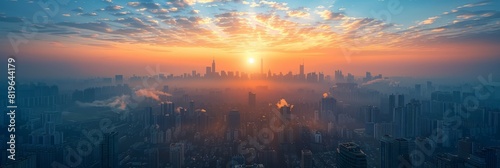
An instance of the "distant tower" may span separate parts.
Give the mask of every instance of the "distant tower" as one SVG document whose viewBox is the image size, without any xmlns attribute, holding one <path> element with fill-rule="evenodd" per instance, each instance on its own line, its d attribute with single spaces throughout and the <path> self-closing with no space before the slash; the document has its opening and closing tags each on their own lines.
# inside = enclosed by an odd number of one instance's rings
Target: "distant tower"
<svg viewBox="0 0 500 168">
<path fill-rule="evenodd" d="M 367 159 L 365 154 L 360 148 L 358 145 L 352 142 L 348 142 L 346 143 L 342 143 L 338 145 L 337 152 L 337 167 L 342 168 L 366 168 L 367 166 Z"/>
<path fill-rule="evenodd" d="M 404 165 L 404 161 L 409 162 L 409 141 L 401 138 L 395 139 L 389 135 L 385 135 L 381 138 L 380 143 L 380 151 L 381 155 L 380 162 L 382 168 L 396 168 L 400 166 L 400 165 Z M 393 159 L 395 158 L 401 158 L 399 159 Z"/>
<path fill-rule="evenodd" d="M 216 68 L 215 59 L 213 59 L 212 65 L 211 69 L 212 68 L 211 72 L 214 73 L 216 73 Z"/>
<path fill-rule="evenodd" d="M 115 84 L 123 84 L 123 75 L 115 75 Z"/>
<path fill-rule="evenodd" d="M 180 168 L 184 167 L 184 159 L 185 161 L 184 155 L 185 145 L 182 143 L 174 143 L 170 144 L 170 162 L 172 166 L 172 168 Z"/>
<path fill-rule="evenodd" d="M 300 66 L 300 74 L 299 75 L 301 79 L 305 79 L 304 67 L 304 63 L 303 62 Z"/>
<path fill-rule="evenodd" d="M 255 93 L 249 92 L 248 98 L 249 100 L 249 106 L 253 108 L 254 107 L 256 106 L 256 95 Z"/>
<path fill-rule="evenodd" d="M 312 157 L 312 152 L 310 150 L 306 149 L 305 149 L 301 151 L 302 155 L 301 160 L 301 168 L 311 168 L 315 167 L 312 165 L 314 165 Z"/>
<path fill-rule="evenodd" d="M 110 168 L 117 167 L 117 150 L 118 152 L 117 146 L 118 148 L 117 132 L 110 132 L 112 133 L 108 133 L 104 134 L 102 143 L 101 144 L 101 167 L 104 168 Z"/>
</svg>

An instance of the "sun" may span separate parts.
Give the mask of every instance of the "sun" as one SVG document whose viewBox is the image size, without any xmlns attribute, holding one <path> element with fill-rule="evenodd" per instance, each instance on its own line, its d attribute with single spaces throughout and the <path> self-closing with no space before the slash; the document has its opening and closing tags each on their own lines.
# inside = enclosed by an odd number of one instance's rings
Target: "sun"
<svg viewBox="0 0 500 168">
<path fill-rule="evenodd" d="M 254 64 L 255 63 L 255 59 L 253 58 L 248 58 L 248 60 L 247 60 L 249 64 Z"/>
</svg>

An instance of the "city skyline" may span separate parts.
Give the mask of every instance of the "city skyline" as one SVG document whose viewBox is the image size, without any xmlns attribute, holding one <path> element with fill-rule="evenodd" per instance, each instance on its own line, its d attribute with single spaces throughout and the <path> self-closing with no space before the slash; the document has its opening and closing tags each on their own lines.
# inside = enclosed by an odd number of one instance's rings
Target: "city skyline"
<svg viewBox="0 0 500 168">
<path fill-rule="evenodd" d="M 84 77 L 116 74 L 109 69 L 129 74 L 144 72 L 145 67 L 163 66 L 170 73 L 176 74 L 193 70 L 204 71 L 198 67 L 214 57 L 220 60 L 221 69 L 251 72 L 260 72 L 260 67 L 247 64 L 247 59 L 265 60 L 264 73 L 268 70 L 289 72 L 288 65 L 296 65 L 305 59 L 310 71 L 325 72 L 341 69 L 356 74 L 362 74 L 367 71 L 375 71 L 391 76 L 448 77 L 471 77 L 498 71 L 496 63 L 500 61 L 498 43 L 500 24 L 498 9 L 499 3 L 495 1 L 452 1 L 448 2 L 406 1 L 368 1 L 364 2 L 336 1 L 297 2 L 208 0 L 199 1 L 171 0 L 165 2 L 148 0 L 127 2 L 110 0 L 91 3 L 76 1 L 56 4 L 51 15 L 44 16 L 44 9 L 31 1 L 5 1 L 1 8 L 0 20 L 5 26 L 0 32 L 4 38 L 1 46 L 3 55 L 14 55 L 27 66 L 31 67 L 33 71 L 19 70 L 26 77 L 41 77 L 51 74 L 63 77 L 79 76 Z M 30 24 L 41 20 L 32 20 L 35 13 L 48 20 L 46 24 Z M 23 9 L 36 9 L 28 11 Z"/>
</svg>

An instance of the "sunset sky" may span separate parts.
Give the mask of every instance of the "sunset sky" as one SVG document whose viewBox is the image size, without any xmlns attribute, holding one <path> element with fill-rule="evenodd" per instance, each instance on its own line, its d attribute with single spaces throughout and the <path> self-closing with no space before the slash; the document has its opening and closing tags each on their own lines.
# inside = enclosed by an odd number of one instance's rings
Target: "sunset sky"
<svg viewBox="0 0 500 168">
<path fill-rule="evenodd" d="M 442 1 L 426 0 L 305 0 L 282 1 L 266 0 L 153 0 L 131 1 L 111 0 L 73 1 L 48 7 L 53 14 L 47 14 L 37 1 L 27 0 L 2 0 L 0 4 L 0 17 L 1 55 L 16 55 L 21 72 L 28 77 L 58 76 L 63 77 L 75 76 L 79 77 L 108 76 L 116 74 L 133 75 L 144 75 L 148 73 L 145 67 L 160 67 L 161 72 L 178 74 L 195 70 L 203 74 L 206 66 L 210 66 L 213 57 L 217 63 L 217 71 L 226 70 L 255 73 L 260 71 L 260 58 L 264 60 L 264 71 L 298 73 L 300 63 L 305 62 L 306 72 L 315 71 L 331 75 L 338 69 L 362 76 L 366 71 L 387 76 L 418 76 L 431 77 L 446 76 L 450 77 L 477 76 L 500 71 L 500 5 L 499 1 L 449 0 Z M 21 37 L 28 43 L 21 43 L 16 51 L 9 41 L 12 37 Z M 253 64 L 248 62 L 249 57 L 257 61 Z M 32 22 L 47 20 L 46 24 Z M 29 34 L 36 29 L 37 33 Z"/>
</svg>

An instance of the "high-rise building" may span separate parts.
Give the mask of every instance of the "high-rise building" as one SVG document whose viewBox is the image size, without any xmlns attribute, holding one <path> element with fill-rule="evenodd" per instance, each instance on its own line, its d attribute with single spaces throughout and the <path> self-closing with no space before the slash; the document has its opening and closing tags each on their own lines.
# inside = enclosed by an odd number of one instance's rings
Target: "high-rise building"
<svg viewBox="0 0 500 168">
<path fill-rule="evenodd" d="M 389 96 L 389 109 L 391 110 L 391 114 L 394 110 L 395 107 L 396 109 L 396 95 L 392 94 L 390 95 Z"/>
<path fill-rule="evenodd" d="M 248 97 L 248 103 L 250 107 L 255 107 L 256 105 L 256 94 L 251 92 L 249 92 Z"/>
<path fill-rule="evenodd" d="M 292 117 L 292 111 L 291 113 L 292 106 L 288 105 L 285 105 L 279 109 L 280 111 L 281 117 L 286 120 L 289 121 L 291 121 Z"/>
<path fill-rule="evenodd" d="M 115 83 L 118 84 L 122 84 L 123 82 L 123 75 L 115 75 Z"/>
<path fill-rule="evenodd" d="M 403 122 L 403 114 L 405 111 L 405 107 L 396 107 L 393 112 L 393 135 L 396 137 L 402 137 L 405 135 L 403 127 L 402 127 L 404 123 Z"/>
<path fill-rule="evenodd" d="M 212 67 L 211 71 L 214 75 L 216 72 L 216 68 L 215 59 L 213 59 L 212 65 L 211 69 Z"/>
<path fill-rule="evenodd" d="M 399 94 L 401 95 L 398 95 L 398 107 L 404 107 L 405 103 L 404 95 L 403 94 Z"/>
<path fill-rule="evenodd" d="M 321 107 L 319 115 L 319 119 L 320 117 L 322 121 L 331 121 L 335 120 L 336 117 L 335 108 L 336 101 L 331 94 L 325 93 L 322 98 L 321 101 Z"/>
<path fill-rule="evenodd" d="M 107 133 L 103 135 L 103 140 L 101 143 L 101 167 L 104 168 L 113 168 L 118 167 L 118 136 L 117 138 L 118 134 L 117 132 L 110 132 L 112 133 Z"/>
<path fill-rule="evenodd" d="M 300 70 L 299 77 L 301 80 L 305 80 L 304 65 L 304 63 L 300 65 Z"/>
<path fill-rule="evenodd" d="M 143 115 L 144 115 L 143 119 L 144 117 L 144 127 L 147 128 L 151 126 L 153 123 L 154 125 L 154 118 L 153 114 L 152 107 L 147 107 L 146 106 L 145 111 Z"/>
<path fill-rule="evenodd" d="M 341 143 L 338 145 L 337 152 L 337 167 L 342 168 L 366 168 L 367 166 L 367 161 L 366 154 L 362 151 L 358 145 L 353 142 L 348 142 L 346 143 Z"/>
<path fill-rule="evenodd" d="M 380 155 L 381 163 L 380 161 L 381 168 L 393 168 L 406 167 L 406 165 L 412 165 L 410 164 L 409 155 L 409 144 L 408 140 L 400 138 L 396 139 L 388 135 L 386 135 L 381 138 L 380 142 L 380 146 L 381 156 Z"/>
<path fill-rule="evenodd" d="M 194 114 L 195 108 L 195 104 L 194 100 L 192 100 L 189 102 L 188 115 L 190 117 L 192 117 Z"/>
<path fill-rule="evenodd" d="M 234 110 L 234 109 L 230 111 L 228 115 L 228 128 L 231 130 L 235 130 L 240 128 L 240 112 L 238 110 Z"/>
<path fill-rule="evenodd" d="M 402 117 L 402 126 L 404 130 L 404 137 L 409 138 L 419 136 L 420 133 L 419 128 L 419 120 L 421 112 L 421 106 L 419 101 L 415 100 L 411 100 L 411 102 L 407 104 Z"/>
<path fill-rule="evenodd" d="M 205 77 L 210 77 L 212 73 L 212 70 L 210 66 L 207 66 L 206 68 Z"/>
<path fill-rule="evenodd" d="M 162 102 L 161 105 L 161 115 L 173 115 L 175 111 L 175 104 L 172 102 Z"/>
<path fill-rule="evenodd" d="M 185 146 L 183 143 L 173 143 L 171 144 L 170 145 L 170 161 L 172 168 L 183 168 L 184 166 L 184 162 L 185 158 L 184 154 Z"/>
<path fill-rule="evenodd" d="M 459 140 L 458 145 L 458 156 L 463 159 L 468 159 L 469 157 L 473 152 L 473 143 L 471 139 L 467 137 L 466 138 Z"/>
<path fill-rule="evenodd" d="M 417 97 L 420 97 L 422 93 L 421 86 L 420 84 L 416 84 L 415 87 L 415 93 Z"/>
<path fill-rule="evenodd" d="M 305 149 L 301 151 L 302 155 L 301 156 L 301 168 L 313 168 L 314 166 L 312 155 L 312 152 L 310 150 L 306 149 Z"/>
</svg>

